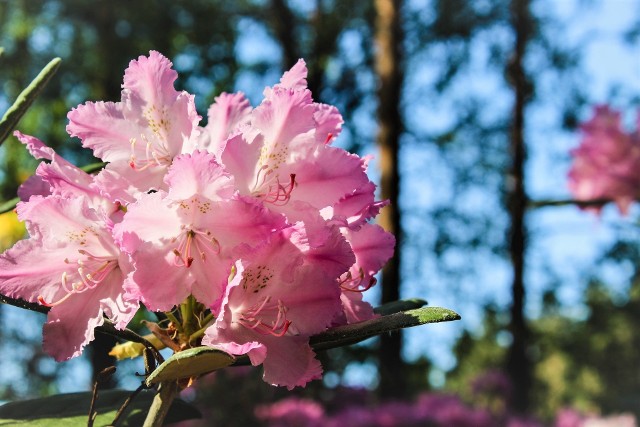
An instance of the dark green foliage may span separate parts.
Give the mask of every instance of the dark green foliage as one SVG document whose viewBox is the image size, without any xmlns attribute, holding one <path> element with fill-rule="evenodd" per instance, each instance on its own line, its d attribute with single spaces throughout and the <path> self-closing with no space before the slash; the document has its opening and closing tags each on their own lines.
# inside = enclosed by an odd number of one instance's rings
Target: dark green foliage
<svg viewBox="0 0 640 427">
<path fill-rule="evenodd" d="M 32 427 L 87 426 L 88 414 L 92 397 L 91 392 L 81 393 L 61 394 L 49 397 L 8 403 L 0 407 L 0 426 L 22 425 Z M 97 414 L 94 425 L 99 426 L 110 425 L 127 397 L 131 395 L 131 391 L 121 390 L 110 390 L 99 393 L 94 407 Z M 118 427 L 133 427 L 142 425 L 147 412 L 155 393 L 150 390 L 137 395 L 121 418 Z M 200 417 L 200 412 L 194 407 L 179 399 L 173 402 L 164 424 L 168 424 Z"/>
</svg>

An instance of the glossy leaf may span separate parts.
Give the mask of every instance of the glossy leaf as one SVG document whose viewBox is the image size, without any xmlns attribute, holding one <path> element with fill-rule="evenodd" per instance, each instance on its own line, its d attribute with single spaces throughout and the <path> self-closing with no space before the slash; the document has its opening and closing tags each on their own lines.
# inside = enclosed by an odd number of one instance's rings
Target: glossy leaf
<svg viewBox="0 0 640 427">
<path fill-rule="evenodd" d="M 0 407 L 0 426 L 56 427 L 60 426 L 71 427 L 87 425 L 88 415 L 92 394 L 88 392 L 63 394 L 42 398 L 8 403 Z M 124 390 L 99 391 L 95 407 L 97 414 L 94 425 L 99 426 L 110 425 L 119 409 L 126 399 L 132 392 Z M 117 425 L 123 427 L 142 426 L 155 393 L 151 391 L 144 391 L 137 395 L 133 400 Z M 165 424 L 191 419 L 201 418 L 200 412 L 194 407 L 177 398 L 170 408 Z"/>
<path fill-rule="evenodd" d="M 310 343 L 315 352 L 353 344 L 383 333 L 424 324 L 446 322 L 461 319 L 460 315 L 451 310 L 439 307 L 424 307 L 398 312 L 362 322 L 332 328 L 310 338 Z M 210 372 L 229 365 L 240 366 L 249 364 L 249 358 L 245 356 L 239 356 L 235 358 L 223 352 L 206 347 L 200 347 L 175 354 L 153 372 L 147 380 L 147 384 L 154 384 L 161 381 L 186 377 Z M 400 301 L 380 307 L 375 310 L 388 312 L 403 307 L 412 307 L 425 305 L 426 301 L 418 299 Z M 204 354 L 212 351 L 211 363 L 204 357 L 199 359 L 197 369 L 189 370 L 190 374 L 185 374 L 184 367 L 191 365 L 191 361 L 187 361 L 192 355 L 199 355 L 201 351 Z M 180 356 L 180 363 L 172 362 L 171 374 L 157 378 L 156 372 L 176 356 Z M 227 360 L 232 360 L 226 364 L 220 363 Z"/>
<path fill-rule="evenodd" d="M 381 306 L 374 308 L 374 313 L 384 316 L 404 311 L 420 308 L 428 304 L 429 303 L 425 300 L 417 298 L 411 298 L 413 299 L 401 300 L 395 301 L 384 304 Z"/>
<path fill-rule="evenodd" d="M 198 376 L 231 365 L 236 358 L 222 351 L 208 347 L 198 347 L 176 353 L 159 366 L 147 377 L 146 381 L 148 385 L 156 384 L 165 381 Z"/>
<path fill-rule="evenodd" d="M 5 202 L 0 203 L 0 214 L 3 214 L 12 211 L 20 200 L 18 196 L 14 198 L 9 200 Z"/>
<path fill-rule="evenodd" d="M 6 112 L 0 122 L 0 145 L 8 137 L 24 114 L 35 99 L 53 76 L 59 67 L 61 62 L 61 58 L 53 58 L 43 69 L 30 84 L 27 88 L 22 91 L 12 106 Z"/>
<path fill-rule="evenodd" d="M 315 336 L 311 337 L 310 343 L 314 350 L 319 351 L 352 344 L 362 341 L 373 336 L 401 329 L 431 323 L 437 323 L 458 320 L 461 318 L 458 314 L 451 310 L 439 307 L 426 307 L 396 313 L 353 324 L 335 327 Z"/>
</svg>

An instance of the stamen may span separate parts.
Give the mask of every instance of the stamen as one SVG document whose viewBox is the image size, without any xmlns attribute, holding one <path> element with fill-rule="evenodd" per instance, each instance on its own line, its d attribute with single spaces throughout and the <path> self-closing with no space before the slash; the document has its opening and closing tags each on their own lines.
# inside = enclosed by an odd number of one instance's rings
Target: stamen
<svg viewBox="0 0 640 427">
<path fill-rule="evenodd" d="M 290 181 L 286 187 L 281 184 L 278 177 L 276 175 L 276 184 L 269 186 L 269 189 L 266 194 L 263 194 L 265 203 L 270 203 L 281 206 L 286 204 L 290 200 L 291 194 L 296 184 L 295 180 L 296 174 L 290 174 Z"/>
<path fill-rule="evenodd" d="M 286 318 L 286 313 L 287 309 L 284 305 L 281 300 L 278 300 L 277 306 L 273 304 L 269 305 L 270 297 L 265 297 L 259 304 L 243 312 L 237 322 L 243 326 L 264 335 L 270 335 L 278 337 L 284 336 L 287 332 L 292 322 Z M 270 324 L 258 317 L 261 313 L 268 316 L 270 312 L 277 310 L 276 318 Z"/>
<path fill-rule="evenodd" d="M 328 133 L 327 137 L 324 143 L 328 145 L 333 138 L 333 134 L 332 133 Z"/>
<path fill-rule="evenodd" d="M 191 253 L 192 243 L 200 257 L 203 262 L 206 261 L 206 249 L 213 251 L 217 255 L 220 253 L 221 247 L 217 239 L 211 236 L 211 232 L 194 229 L 190 229 L 179 236 L 180 243 L 176 249 L 175 247 L 172 251 L 176 258 L 174 260 L 174 265 L 178 267 L 184 267 L 189 268 L 195 260 Z M 186 230 L 185 226 L 181 227 Z"/>
<path fill-rule="evenodd" d="M 113 270 L 118 267 L 117 260 L 112 256 L 96 256 L 85 250 L 79 250 L 77 251 L 86 258 L 73 262 L 68 259 L 63 260 L 67 264 L 74 264 L 78 265 L 74 275 L 78 274 L 76 280 L 70 280 L 70 275 L 68 271 L 63 272 L 60 279 L 61 287 L 66 294 L 56 301 L 52 302 L 47 302 L 41 294 L 37 299 L 41 305 L 48 307 L 54 307 L 64 302 L 72 296 L 72 295 L 82 293 L 88 290 L 94 289 L 103 281 L 104 281 Z"/>
<path fill-rule="evenodd" d="M 358 277 L 354 278 L 351 273 L 351 271 L 347 272 L 344 278 L 339 281 L 339 285 L 343 291 L 352 292 L 362 292 L 366 291 L 372 287 L 377 283 L 377 279 L 375 277 L 371 277 L 368 282 L 363 287 L 363 283 L 365 278 L 365 274 L 362 268 L 359 268 L 359 272 Z"/>
<path fill-rule="evenodd" d="M 137 142 L 136 138 L 130 138 L 131 149 L 131 153 L 129 161 L 129 167 L 138 171 L 142 171 L 152 167 L 160 166 L 166 166 L 170 164 L 172 160 L 170 152 L 166 146 L 166 141 L 159 137 L 156 137 L 149 140 L 145 134 L 141 134 L 140 139 L 145 143 L 144 155 L 144 159 L 139 159 L 136 157 L 135 148 Z"/>
</svg>

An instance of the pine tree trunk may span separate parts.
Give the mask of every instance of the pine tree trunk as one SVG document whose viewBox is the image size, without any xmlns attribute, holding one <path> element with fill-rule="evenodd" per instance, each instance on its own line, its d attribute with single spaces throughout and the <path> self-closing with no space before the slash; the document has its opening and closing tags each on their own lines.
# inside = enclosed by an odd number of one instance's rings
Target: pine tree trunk
<svg viewBox="0 0 640 427">
<path fill-rule="evenodd" d="M 381 303 L 385 303 L 398 300 L 400 296 L 400 251 L 402 239 L 401 220 L 398 199 L 400 184 L 398 165 L 399 141 L 403 126 L 400 110 L 400 102 L 403 77 L 401 59 L 402 36 L 400 16 L 401 0 L 376 0 L 376 71 L 379 79 L 378 100 L 378 120 L 379 130 L 377 140 L 380 152 L 381 184 L 382 199 L 390 199 L 391 204 L 382 210 L 379 219 L 381 226 L 396 236 L 396 254 L 382 270 Z M 379 352 L 380 394 L 385 397 L 398 397 L 406 393 L 405 365 L 401 355 L 402 347 L 402 337 L 400 332 L 381 335 Z"/>
<path fill-rule="evenodd" d="M 528 85 L 523 62 L 530 31 L 529 5 L 527 0 L 513 0 L 511 5 L 512 27 L 515 34 L 515 49 L 506 74 L 515 96 L 513 109 L 510 147 L 512 163 L 508 178 L 508 207 L 511 223 L 509 235 L 509 247 L 513 270 L 511 318 L 509 327 L 512 337 L 512 342 L 507 355 L 506 368 L 513 386 L 512 403 L 513 409 L 520 413 L 525 413 L 529 404 L 529 393 L 532 382 L 531 361 L 527 353 L 530 336 L 530 332 L 524 315 L 525 295 L 524 275 L 527 234 L 525 218 L 527 199 L 525 180 L 526 147 L 524 139 L 524 115 L 528 94 Z"/>
</svg>

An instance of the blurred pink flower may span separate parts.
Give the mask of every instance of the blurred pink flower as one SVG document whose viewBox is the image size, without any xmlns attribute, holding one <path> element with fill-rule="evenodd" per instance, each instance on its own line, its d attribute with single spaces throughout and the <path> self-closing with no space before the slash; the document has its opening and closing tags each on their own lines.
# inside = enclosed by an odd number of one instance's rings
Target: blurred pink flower
<svg viewBox="0 0 640 427">
<path fill-rule="evenodd" d="M 586 200 L 609 199 L 614 200 L 623 215 L 627 213 L 630 205 L 640 194 L 640 135 L 637 131 L 629 134 L 622 129 L 620 113 L 604 105 L 596 107 L 592 118 L 581 126 L 581 130 L 583 137 L 580 145 L 571 151 L 574 161 L 569 173 L 569 188 L 577 200 Z M 589 208 L 598 212 L 601 208 Z"/>
<path fill-rule="evenodd" d="M 326 427 L 326 421 L 324 418 L 324 410 L 320 404 L 312 400 L 296 398 L 288 398 L 269 405 L 261 405 L 255 408 L 255 416 L 260 420 L 267 421 L 270 427 Z"/>
</svg>

